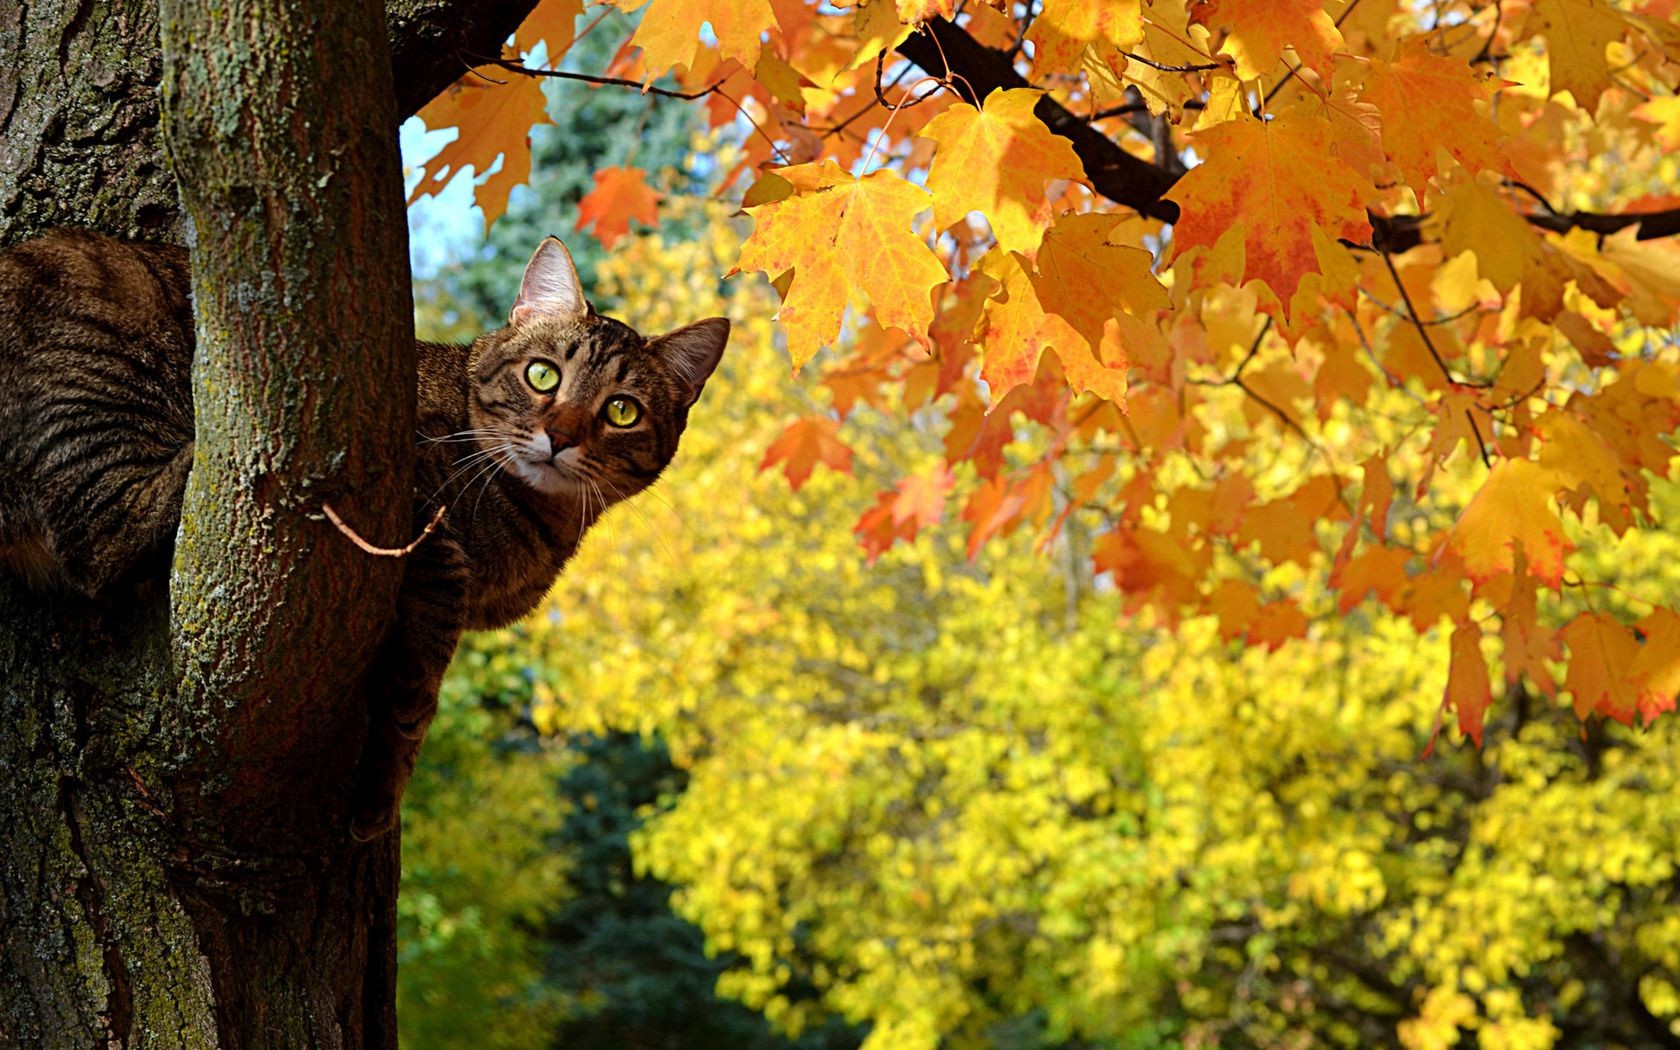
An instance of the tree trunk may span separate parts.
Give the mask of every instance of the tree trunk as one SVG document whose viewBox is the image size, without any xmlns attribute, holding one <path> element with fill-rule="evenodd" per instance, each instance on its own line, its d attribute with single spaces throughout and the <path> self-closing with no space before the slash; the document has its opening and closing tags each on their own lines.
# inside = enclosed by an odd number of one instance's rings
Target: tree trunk
<svg viewBox="0 0 1680 1050">
<path fill-rule="evenodd" d="M 391 0 L 383 20 L 376 0 L 0 0 L 0 244 L 66 223 L 155 240 L 179 240 L 191 220 L 199 348 L 194 373 L 198 438 L 172 575 L 96 604 L 31 595 L 0 576 L 0 1047 L 393 1047 L 397 836 L 356 848 L 346 834 L 351 789 L 368 717 L 363 675 L 391 617 L 402 564 L 361 554 L 320 517 L 327 501 L 374 542 L 400 543 L 407 537 L 414 379 L 406 248 L 394 123 L 455 77 L 462 52 L 494 52 L 535 0 Z M 386 43 L 404 70 L 404 92 L 394 91 Z"/>
</svg>

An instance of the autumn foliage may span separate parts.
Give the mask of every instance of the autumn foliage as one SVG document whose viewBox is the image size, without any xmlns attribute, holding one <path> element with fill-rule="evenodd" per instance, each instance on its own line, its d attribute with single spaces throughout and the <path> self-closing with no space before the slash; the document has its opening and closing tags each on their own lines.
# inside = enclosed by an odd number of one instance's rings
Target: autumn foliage
<svg viewBox="0 0 1680 1050">
<path fill-rule="evenodd" d="M 737 148 L 724 184 L 747 216 L 735 269 L 773 282 L 787 354 L 828 392 L 823 413 L 791 421 L 762 457 L 797 489 L 817 471 L 852 469 L 839 424 L 858 404 L 940 422 L 944 456 L 880 492 L 854 529 L 870 558 L 930 528 L 962 529 L 971 556 L 991 539 L 1028 529 L 1047 547 L 1075 514 L 1096 526 L 1088 557 L 1119 593 L 1126 614 L 1165 628 L 1211 616 L 1222 639 L 1272 651 L 1369 602 L 1408 622 L 1450 661 L 1441 709 L 1478 742 L 1497 681 L 1572 701 L 1578 715 L 1646 722 L 1674 708 L 1680 685 L 1680 612 L 1577 556 L 1577 548 L 1654 528 L 1650 483 L 1669 474 L 1680 417 L 1680 198 L 1680 24 L 1673 0 L 1498 0 L 1417 5 L 1388 0 L 1047 0 L 1018 4 L 913 0 L 821 5 L 795 0 L 651 0 L 610 68 L 584 71 L 608 90 L 655 89 L 688 97 Z M 543 116 L 540 76 L 557 74 L 568 46 L 600 21 L 576 0 L 544 0 L 503 58 L 479 68 L 422 112 L 428 127 L 461 127 L 418 184 L 424 194 L 470 166 L 488 223 L 530 168 L 525 135 Z M 629 157 L 599 174 L 579 220 L 605 243 L 658 219 L 659 195 Z"/>
</svg>

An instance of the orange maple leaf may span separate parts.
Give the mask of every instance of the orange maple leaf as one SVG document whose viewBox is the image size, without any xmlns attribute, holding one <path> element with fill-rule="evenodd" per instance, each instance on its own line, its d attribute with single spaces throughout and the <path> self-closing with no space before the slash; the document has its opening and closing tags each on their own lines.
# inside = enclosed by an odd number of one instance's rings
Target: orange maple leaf
<svg viewBox="0 0 1680 1050">
<path fill-rule="evenodd" d="M 1283 49 L 1292 46 L 1304 64 L 1317 72 L 1324 81 L 1330 80 L 1333 53 L 1344 45 L 1343 37 L 1324 8 L 1322 0 L 1193 0 L 1189 23 L 1214 29 L 1228 28 L 1228 34 L 1218 50 L 1234 58 L 1238 75 L 1246 81 L 1264 77 L 1272 84 L 1284 74 L 1279 64 Z"/>
<path fill-rule="evenodd" d="M 474 186 L 475 201 L 484 214 L 486 231 L 505 212 L 511 188 L 528 180 L 531 166 L 529 131 L 535 124 L 551 123 L 546 113 L 547 99 L 535 77 L 511 76 L 502 83 L 477 74 L 468 74 L 430 102 L 417 114 L 429 130 L 457 127 L 459 134 L 423 165 L 426 173 L 409 197 L 410 204 L 421 197 L 440 192 L 460 171 L 470 168 L 482 176 L 502 157 L 502 165 Z"/>
<path fill-rule="evenodd" d="M 630 220 L 635 220 L 647 225 L 656 225 L 658 221 L 657 205 L 662 195 L 646 185 L 644 169 L 612 166 L 594 172 L 595 188 L 579 201 L 576 229 L 582 230 L 593 222 L 595 235 L 603 246 L 610 249 L 614 243 L 628 232 Z"/>
<path fill-rule="evenodd" d="M 1482 632 L 1475 624 L 1463 624 L 1454 629 L 1450 644 L 1450 661 L 1448 681 L 1443 701 L 1443 708 L 1455 710 L 1461 730 L 1479 746 L 1482 742 L 1485 712 L 1492 704 L 1489 671 L 1480 647 Z"/>
<path fill-rule="evenodd" d="M 1479 584 L 1501 573 L 1513 572 L 1519 550 L 1533 576 L 1554 588 L 1561 586 L 1565 554 L 1574 547 L 1563 533 L 1562 523 L 1546 503 L 1553 490 L 1553 475 L 1531 461 L 1503 460 L 1496 462 L 1485 481 L 1463 511 L 1446 540 L 1446 547 L 1458 553 L 1468 576 Z"/>
<path fill-rule="evenodd" d="M 914 520 L 895 524 L 892 518 L 892 509 L 898 495 L 896 491 L 888 490 L 877 495 L 875 504 L 862 514 L 852 531 L 858 538 L 865 552 L 867 560 L 871 565 L 897 541 L 913 539 L 916 531 Z"/>
<path fill-rule="evenodd" d="M 584 0 L 541 0 L 515 32 L 513 45 L 517 51 L 529 54 L 539 41 L 546 43 L 547 65 L 551 68 L 556 66 L 575 40 L 576 19 L 583 13 Z"/>
<path fill-rule="evenodd" d="M 1050 218 L 1050 205 L 1045 194 L 1046 182 L 1055 178 L 1086 182 L 1084 170 L 1068 139 L 1052 133 L 1033 112 L 1043 93 L 1031 89 L 995 90 L 985 99 L 983 110 L 961 101 L 936 115 L 919 134 L 938 145 L 926 182 L 935 197 L 935 223 L 943 230 L 962 220 L 970 211 L 979 211 L 988 219 L 996 243 L 1005 250 L 1019 251 L 1030 257 L 1036 252 Z"/>
<path fill-rule="evenodd" d="M 1147 320 L 1170 305 L 1169 294 L 1152 272 L 1153 256 L 1141 248 L 1112 244 L 1108 240 L 1120 217 L 1096 212 L 1061 216 L 1047 231 L 1037 256 L 1031 282 L 1044 309 L 1063 318 L 1093 347 L 1100 346 L 1106 321 L 1125 315 Z"/>
<path fill-rule="evenodd" d="M 1228 579 L 1220 582 L 1206 598 L 1206 608 L 1218 618 L 1220 637 L 1227 642 L 1245 639 L 1261 609 L 1260 591 L 1253 585 L 1242 580 Z"/>
<path fill-rule="evenodd" d="M 784 185 L 765 192 L 765 201 L 745 209 L 755 218 L 755 228 L 744 244 L 735 270 L 759 270 L 774 281 L 791 272 L 780 313 L 795 370 L 838 336 L 849 292 L 855 289 L 871 300 L 879 323 L 900 329 L 925 346 L 933 311 L 931 290 L 949 278 L 934 251 L 910 229 L 912 217 L 932 204 L 929 193 L 885 169 L 857 178 L 829 161 L 776 169 L 763 181 L 778 180 Z"/>
<path fill-rule="evenodd" d="M 988 480 L 971 494 L 960 516 L 972 525 L 967 544 L 967 556 L 972 561 L 987 540 L 1018 523 L 1026 501 L 1014 484 L 1001 477 L 995 477 Z"/>
<path fill-rule="evenodd" d="M 842 473 L 851 474 L 853 451 L 838 438 L 839 422 L 828 417 L 809 417 L 793 421 L 768 448 L 758 468 L 762 472 L 780 461 L 792 489 L 797 491 L 810 476 L 818 462 Z"/>
<path fill-rule="evenodd" d="M 1296 112 L 1268 121 L 1241 118 L 1221 123 L 1191 136 L 1193 144 L 1208 157 L 1176 183 L 1168 196 L 1181 205 L 1181 217 L 1173 232 L 1178 251 L 1200 246 L 1211 249 L 1228 230 L 1240 230 L 1244 256 L 1241 277 L 1263 281 L 1284 304 L 1290 303 L 1304 274 L 1322 272 L 1311 234 L 1315 226 L 1330 238 L 1368 243 L 1372 230 L 1364 207 L 1370 185 L 1331 154 L 1331 125 L 1324 118 Z"/>
<path fill-rule="evenodd" d="M 895 525 L 911 523 L 918 528 L 934 526 L 942 519 L 947 495 L 954 484 L 954 477 L 946 467 L 939 465 L 925 473 L 908 476 L 899 482 L 891 513 Z"/>
<path fill-rule="evenodd" d="M 719 56 L 735 59 L 748 69 L 756 67 L 762 44 L 762 34 L 776 26 L 776 15 L 769 0 L 651 0 L 630 43 L 641 48 L 646 79 L 649 83 L 678 66 L 690 70 L 700 59 L 702 28 L 709 25 Z M 611 5 L 627 12 L 641 7 L 645 0 L 606 0 Z"/>
<path fill-rule="evenodd" d="M 980 377 L 987 383 L 991 405 L 997 405 L 1014 387 L 1033 382 L 1043 350 L 1054 349 L 1069 359 L 1082 352 L 1089 357 L 1090 345 L 1061 316 L 1046 313 L 1030 275 L 1030 262 L 1019 254 L 993 248 L 975 266 L 975 272 L 991 278 L 998 284 L 995 293 L 985 301 L 973 338 L 982 350 Z"/>
<path fill-rule="evenodd" d="M 1564 687 L 1574 695 L 1574 710 L 1581 719 L 1594 712 L 1630 724 L 1637 709 L 1638 692 L 1631 672 L 1641 646 L 1631 631 L 1608 614 L 1597 612 L 1582 612 L 1561 631 L 1562 640 L 1569 646 L 1570 658 Z"/>
<path fill-rule="evenodd" d="M 1636 700 L 1642 717 L 1648 722 L 1662 712 L 1675 710 L 1680 689 L 1680 615 L 1671 609 L 1659 607 L 1636 624 L 1641 635 L 1640 649 L 1630 670 L 1630 676 L 1637 691 Z"/>
<path fill-rule="evenodd" d="M 1293 597 L 1268 603 L 1260 607 L 1248 634 L 1249 642 L 1274 652 L 1289 640 L 1305 637 L 1309 624 L 1307 617 Z"/>
<path fill-rule="evenodd" d="M 1510 174 L 1510 166 L 1500 145 L 1501 131 L 1474 103 L 1488 101 L 1487 79 L 1463 60 L 1434 56 L 1426 39 L 1413 37 L 1403 42 L 1396 62 L 1373 61 L 1363 97 L 1387 116 L 1382 123 L 1382 140 L 1385 151 L 1411 187 L 1421 195 L 1438 170 L 1437 150 L 1445 150 L 1473 176 L 1482 168 Z"/>
</svg>

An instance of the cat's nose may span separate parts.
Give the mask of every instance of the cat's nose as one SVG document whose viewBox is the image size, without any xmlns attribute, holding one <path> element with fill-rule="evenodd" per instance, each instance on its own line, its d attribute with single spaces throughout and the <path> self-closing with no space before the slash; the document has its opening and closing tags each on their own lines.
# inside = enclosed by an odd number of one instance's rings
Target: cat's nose
<svg viewBox="0 0 1680 1050">
<path fill-rule="evenodd" d="M 551 446 L 551 455 L 556 455 L 563 451 L 581 444 L 581 438 L 569 431 L 551 428 L 546 430 Z"/>
</svg>

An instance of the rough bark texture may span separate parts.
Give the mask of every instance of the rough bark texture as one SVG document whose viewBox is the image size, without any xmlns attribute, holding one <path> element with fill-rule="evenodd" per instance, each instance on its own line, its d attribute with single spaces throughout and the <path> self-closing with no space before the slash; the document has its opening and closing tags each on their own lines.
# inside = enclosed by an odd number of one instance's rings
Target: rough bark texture
<svg viewBox="0 0 1680 1050">
<path fill-rule="evenodd" d="M 0 1047 L 393 1047 L 396 837 L 353 849 L 344 829 L 367 709 L 361 673 L 388 618 L 402 566 L 363 555 L 318 518 L 327 500 L 375 541 L 396 542 L 407 530 L 407 463 L 414 380 L 395 122 L 456 75 L 459 51 L 493 51 L 535 0 L 390 0 L 383 30 L 376 0 L 168 0 L 77 0 L 0 0 L 0 245 L 64 223 L 159 241 L 185 237 L 176 178 L 192 219 L 200 352 L 195 379 L 199 436 L 174 576 L 94 604 L 30 595 L 0 576 Z M 399 110 L 385 53 L 388 30 L 402 71 Z M 168 125 L 156 88 L 168 77 Z"/>
<path fill-rule="evenodd" d="M 0 241 L 12 242 L 56 226 L 75 225 L 144 240 L 182 242 L 183 232 L 174 178 L 162 154 L 157 87 L 162 73 L 157 0 L 0 0 Z M 398 120 L 412 115 L 465 71 L 467 55 L 495 54 L 537 0 L 389 0 L 385 6 L 386 34 L 395 78 Z"/>
</svg>

